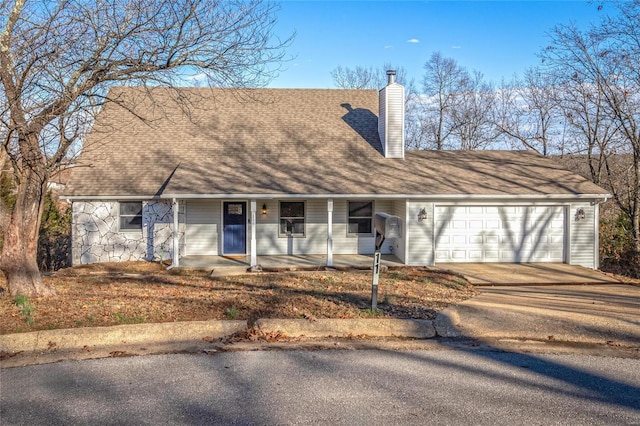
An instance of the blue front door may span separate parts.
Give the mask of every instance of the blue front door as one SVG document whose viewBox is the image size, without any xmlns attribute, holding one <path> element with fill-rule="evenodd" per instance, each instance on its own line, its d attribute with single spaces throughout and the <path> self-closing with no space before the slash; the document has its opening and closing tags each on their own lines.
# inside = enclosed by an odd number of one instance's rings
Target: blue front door
<svg viewBox="0 0 640 426">
<path fill-rule="evenodd" d="M 246 254 L 246 202 L 223 202 L 223 245 L 224 255 Z"/>
</svg>

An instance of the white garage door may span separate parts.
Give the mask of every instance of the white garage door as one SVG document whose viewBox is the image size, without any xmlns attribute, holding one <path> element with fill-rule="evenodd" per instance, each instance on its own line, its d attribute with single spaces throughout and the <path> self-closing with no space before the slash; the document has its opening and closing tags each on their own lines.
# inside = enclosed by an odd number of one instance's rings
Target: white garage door
<svg viewBox="0 0 640 426">
<path fill-rule="evenodd" d="M 560 206 L 511 206 L 507 207 L 495 206 L 437 206 L 435 211 L 436 262 L 562 262 L 564 247 L 564 208 Z"/>
</svg>

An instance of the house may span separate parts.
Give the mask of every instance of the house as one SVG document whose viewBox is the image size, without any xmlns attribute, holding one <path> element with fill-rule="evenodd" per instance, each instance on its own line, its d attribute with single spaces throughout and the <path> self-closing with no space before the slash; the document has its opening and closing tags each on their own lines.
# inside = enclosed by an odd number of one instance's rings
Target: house
<svg viewBox="0 0 640 426">
<path fill-rule="evenodd" d="M 598 206 L 609 196 L 605 190 L 536 153 L 524 151 L 411 151 L 404 148 L 404 89 L 389 72 L 389 84 L 381 90 L 249 89 L 243 91 L 194 87 L 178 91 L 166 88 L 112 88 L 109 97 L 118 101 L 104 105 L 74 169 L 64 197 L 73 203 L 73 264 L 171 257 L 176 266 L 184 256 L 247 256 L 255 266 L 260 255 L 324 255 L 330 267 L 336 254 L 366 254 L 374 252 L 373 216 L 380 211 L 401 217 L 400 237 L 385 240 L 381 250 L 408 265 L 432 265 L 445 262 L 560 262 L 598 268 Z"/>
</svg>

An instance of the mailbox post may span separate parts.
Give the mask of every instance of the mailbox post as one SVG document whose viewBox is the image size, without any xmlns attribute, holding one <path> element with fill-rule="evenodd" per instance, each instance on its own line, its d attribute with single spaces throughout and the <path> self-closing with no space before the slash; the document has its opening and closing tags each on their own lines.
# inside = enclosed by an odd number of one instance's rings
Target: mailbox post
<svg viewBox="0 0 640 426">
<path fill-rule="evenodd" d="M 372 282 L 371 310 L 374 311 L 377 309 L 377 295 L 381 262 L 381 255 L 380 250 L 385 239 L 388 238 L 397 238 L 401 237 L 401 220 L 399 217 L 390 215 L 386 213 L 376 213 L 374 220 L 375 236 L 375 247 Z"/>
<path fill-rule="evenodd" d="M 379 279 L 380 265 L 380 260 L 381 254 L 379 250 L 376 250 L 374 254 L 373 273 L 372 282 L 371 305 L 371 309 L 373 313 L 377 308 L 377 295 Z"/>
</svg>

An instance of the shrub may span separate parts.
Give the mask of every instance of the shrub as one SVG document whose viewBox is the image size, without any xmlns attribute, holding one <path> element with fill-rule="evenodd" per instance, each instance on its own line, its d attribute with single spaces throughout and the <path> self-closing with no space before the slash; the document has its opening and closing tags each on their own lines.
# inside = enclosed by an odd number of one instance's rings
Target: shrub
<svg viewBox="0 0 640 426">
<path fill-rule="evenodd" d="M 41 271 L 52 271 L 60 269 L 71 265 L 71 209 L 65 206 L 60 207 L 50 192 L 45 195 L 43 213 L 38 242 L 38 264 Z"/>
<path fill-rule="evenodd" d="M 632 235 L 631 234 L 631 222 L 629 217 L 621 212 L 616 214 L 603 217 L 600 223 L 600 249 L 601 269 L 606 271 L 637 278 L 640 277 L 640 257 L 638 253 L 635 253 Z"/>
</svg>

